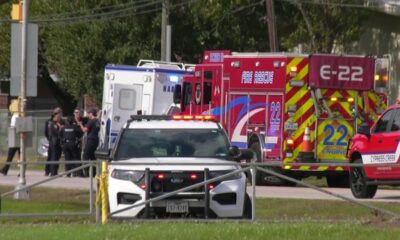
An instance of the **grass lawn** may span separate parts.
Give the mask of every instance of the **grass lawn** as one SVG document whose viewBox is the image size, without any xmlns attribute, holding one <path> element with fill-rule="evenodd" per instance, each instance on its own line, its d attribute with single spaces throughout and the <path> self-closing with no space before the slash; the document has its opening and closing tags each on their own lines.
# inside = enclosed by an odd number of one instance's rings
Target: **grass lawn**
<svg viewBox="0 0 400 240">
<path fill-rule="evenodd" d="M 46 224 L 0 225 L 0 239 L 4 240 L 13 239 L 38 239 L 42 240 L 51 239 L 83 239 L 87 240 L 92 239 L 144 239 L 148 240 L 153 239 L 229 239 L 283 239 L 287 240 L 294 239 L 298 240 L 329 239 L 336 239 L 340 240 L 347 239 L 357 240 L 374 239 L 397 239 L 400 233 L 400 229 L 396 228 L 383 228 L 367 225 L 353 224 L 309 223 L 257 223 L 253 224 L 247 223 L 169 223 L 165 222 L 161 223 L 130 223 L 104 225 L 86 224 L 56 224 L 52 223 Z"/>
<path fill-rule="evenodd" d="M 93 217 L 57 217 L 13 219 L 0 219 L 0 240 L 13 239 L 106 239 L 234 239 L 362 239 L 399 239 L 400 233 L 400 223 L 375 214 L 369 210 L 350 203 L 339 201 L 314 200 L 276 199 L 257 199 L 257 221 L 253 223 L 233 221 L 214 221 L 206 223 L 189 220 L 169 220 L 153 222 L 123 221 L 112 221 L 107 225 L 96 224 Z M 2 213 L 73 212 L 89 211 L 89 196 L 88 191 L 38 188 L 32 191 L 32 197 L 30 201 L 15 200 L 11 198 L 2 199 Z M 400 205 L 392 203 L 372 203 L 375 205 L 395 212 L 400 214 Z M 0 191 L 5 192 L 11 188 L 0 187 Z"/>
</svg>

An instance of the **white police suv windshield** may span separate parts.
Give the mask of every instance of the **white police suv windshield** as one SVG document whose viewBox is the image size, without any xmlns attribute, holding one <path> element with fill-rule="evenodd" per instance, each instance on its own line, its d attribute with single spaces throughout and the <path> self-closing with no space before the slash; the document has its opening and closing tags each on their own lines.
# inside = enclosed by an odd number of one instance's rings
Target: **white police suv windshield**
<svg viewBox="0 0 400 240">
<path fill-rule="evenodd" d="M 122 160 L 131 158 L 154 157 L 207 157 L 228 159 L 229 142 L 223 130 L 219 129 L 125 129 L 121 136 L 114 156 L 114 160 Z"/>
</svg>

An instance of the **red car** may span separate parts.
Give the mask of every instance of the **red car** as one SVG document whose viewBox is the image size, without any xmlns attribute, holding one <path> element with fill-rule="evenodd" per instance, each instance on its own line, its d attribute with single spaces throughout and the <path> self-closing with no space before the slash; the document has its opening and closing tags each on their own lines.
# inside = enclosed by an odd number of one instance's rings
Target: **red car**
<svg viewBox="0 0 400 240">
<path fill-rule="evenodd" d="M 400 103 L 390 107 L 381 115 L 376 123 L 370 128 L 365 125 L 360 126 L 357 133 L 351 140 L 348 152 L 348 158 L 350 163 L 362 163 L 364 167 L 350 167 L 350 185 L 352 193 L 356 198 L 373 198 L 376 193 L 378 185 L 400 185 L 400 166 L 394 166 L 399 163 L 400 147 Z"/>
</svg>

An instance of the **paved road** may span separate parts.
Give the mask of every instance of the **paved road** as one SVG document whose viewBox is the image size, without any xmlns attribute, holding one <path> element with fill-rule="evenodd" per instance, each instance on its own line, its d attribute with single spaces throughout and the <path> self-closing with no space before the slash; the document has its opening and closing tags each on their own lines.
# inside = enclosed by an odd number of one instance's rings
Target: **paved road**
<svg viewBox="0 0 400 240">
<path fill-rule="evenodd" d="M 299 187 L 273 187 L 261 186 L 256 188 L 256 197 L 273 198 L 281 198 L 304 199 L 339 199 L 331 195 L 307 188 Z M 47 187 L 52 187 L 72 189 L 89 189 L 90 185 L 90 178 L 72 178 L 62 177 L 46 183 L 40 186 Z M 400 202 L 400 190 L 395 190 L 379 189 L 375 197 L 372 201 L 396 202 Z M 7 176 L 0 175 L 0 185 L 4 185 L 15 186 L 18 182 L 18 171 L 11 170 Z M 48 178 L 43 175 L 43 172 L 39 171 L 28 171 L 26 175 L 27 179 L 27 184 L 30 184 L 38 182 Z M 333 188 L 323 188 L 323 190 L 329 191 L 335 194 L 339 194 L 349 198 L 354 199 L 349 189 Z M 247 192 L 251 193 L 251 188 L 249 187 Z"/>
<path fill-rule="evenodd" d="M 73 178 L 61 177 L 54 180 L 45 183 L 39 186 L 44 187 L 64 188 L 69 189 L 90 189 L 90 178 Z M 7 176 L 0 175 L 0 185 L 15 186 L 18 182 L 18 173 L 20 172 L 14 170 L 10 170 Z M 26 179 L 27 185 L 35 183 L 50 178 L 45 176 L 43 171 L 26 171 Z"/>
</svg>

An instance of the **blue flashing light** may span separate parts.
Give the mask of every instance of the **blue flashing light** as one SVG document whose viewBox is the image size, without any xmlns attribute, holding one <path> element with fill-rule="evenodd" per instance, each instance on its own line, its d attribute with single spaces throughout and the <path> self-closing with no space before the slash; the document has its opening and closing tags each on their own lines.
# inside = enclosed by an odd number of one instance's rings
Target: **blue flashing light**
<svg viewBox="0 0 400 240">
<path fill-rule="evenodd" d="M 179 77 L 175 75 L 171 75 L 170 77 L 169 75 L 169 81 L 174 83 L 178 83 L 179 79 Z"/>
</svg>

